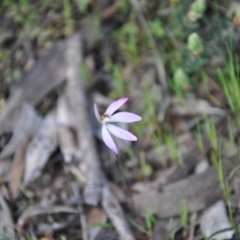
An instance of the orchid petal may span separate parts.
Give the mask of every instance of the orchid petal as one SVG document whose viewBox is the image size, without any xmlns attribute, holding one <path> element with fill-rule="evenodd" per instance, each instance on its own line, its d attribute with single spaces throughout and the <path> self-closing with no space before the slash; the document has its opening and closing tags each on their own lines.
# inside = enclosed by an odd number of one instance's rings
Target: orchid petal
<svg viewBox="0 0 240 240">
<path fill-rule="evenodd" d="M 103 124 L 102 129 L 102 137 L 104 142 L 107 146 L 108 147 L 116 154 L 118 153 L 117 147 L 116 146 L 105 124 L 104 126 Z"/>
<path fill-rule="evenodd" d="M 125 103 L 128 99 L 129 98 L 124 98 L 120 99 L 116 101 L 115 101 L 111 104 L 109 106 L 106 111 L 106 114 L 110 116 Z"/>
<path fill-rule="evenodd" d="M 122 122 L 127 123 L 140 121 L 142 118 L 139 116 L 135 114 L 127 112 L 120 112 L 118 113 L 117 113 L 111 116 L 110 120 L 108 121 L 111 122 Z"/>
<path fill-rule="evenodd" d="M 99 122 L 102 122 L 100 121 L 100 117 L 97 107 L 97 106 L 94 102 L 94 111 L 95 115 Z"/>
<path fill-rule="evenodd" d="M 107 124 L 106 126 L 107 128 L 111 133 L 119 138 L 130 141 L 137 141 L 137 137 L 135 136 L 131 133 L 123 129 L 111 124 Z"/>
</svg>

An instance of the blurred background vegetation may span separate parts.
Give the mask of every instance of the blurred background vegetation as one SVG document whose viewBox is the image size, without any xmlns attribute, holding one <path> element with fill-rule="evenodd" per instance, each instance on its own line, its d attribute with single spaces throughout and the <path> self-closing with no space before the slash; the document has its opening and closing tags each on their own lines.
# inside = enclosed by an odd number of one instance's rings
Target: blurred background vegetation
<svg viewBox="0 0 240 240">
<path fill-rule="evenodd" d="M 213 149 L 218 153 L 219 149 L 219 139 L 214 120 L 210 115 L 215 114 L 221 115 L 225 111 L 232 118 L 228 122 L 230 131 L 229 138 L 233 144 L 238 132 L 240 121 L 240 91 L 239 76 L 240 32 L 240 1 L 220 0 L 165 0 L 161 1 L 153 0 L 50 0 L 2 0 L 0 4 L 0 107 L 5 105 L 10 93 L 10 87 L 20 81 L 24 76 L 56 41 L 68 38 L 85 27 L 87 36 L 92 31 L 91 37 L 95 44 L 90 48 L 84 45 L 84 61 L 80 68 L 82 72 L 85 85 L 88 93 L 98 92 L 107 98 L 116 99 L 126 96 L 130 96 L 133 111 L 143 116 L 143 120 L 132 127 L 139 140 L 133 148 L 123 151 L 127 160 L 132 160 L 136 156 L 140 160 L 140 164 L 135 172 L 126 165 L 126 170 L 133 181 L 139 181 L 155 178 L 154 165 L 149 159 L 157 158 L 162 168 L 169 166 L 173 163 L 184 165 L 181 153 L 178 148 L 181 142 L 180 137 L 189 132 L 193 133 L 200 148 L 205 155 L 202 139 L 203 132 L 207 132 Z M 187 222 L 185 208 L 183 204 L 182 222 Z M 146 235 L 151 235 L 151 219 L 150 221 Z M 168 153 L 164 156 L 163 144 L 166 148 Z M 220 179 L 225 190 L 224 180 Z M 221 168 L 218 175 L 221 176 Z"/>
</svg>

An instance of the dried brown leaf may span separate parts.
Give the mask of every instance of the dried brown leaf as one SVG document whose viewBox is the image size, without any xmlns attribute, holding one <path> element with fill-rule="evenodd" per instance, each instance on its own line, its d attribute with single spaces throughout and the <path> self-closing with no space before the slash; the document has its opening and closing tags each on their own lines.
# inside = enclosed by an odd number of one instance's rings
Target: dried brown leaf
<svg viewBox="0 0 240 240">
<path fill-rule="evenodd" d="M 162 188 L 160 192 L 155 189 L 139 194 L 135 194 L 133 197 L 136 206 L 143 214 L 146 207 L 151 212 L 161 217 L 170 217 L 179 215 L 182 204 L 181 198 L 184 201 L 189 213 L 194 213 L 202 210 L 208 207 L 212 204 L 221 199 L 222 199 L 223 195 L 222 190 L 220 186 L 215 167 L 210 167 L 207 171 L 200 174 L 191 176 L 188 178 L 166 186 Z M 232 159 L 223 164 L 223 175 L 226 176 L 230 173 L 236 163 L 236 159 Z"/>
<path fill-rule="evenodd" d="M 231 226 L 232 227 L 227 215 L 225 205 L 223 201 L 219 201 L 204 211 L 203 215 L 201 216 L 200 223 L 201 230 L 203 234 L 206 238 L 208 238 L 213 234 L 219 231 L 226 229 L 231 229 Z M 234 233 L 233 229 L 231 230 L 222 232 L 218 234 L 214 235 L 213 239 L 217 240 L 232 239 Z"/>
<path fill-rule="evenodd" d="M 23 174 L 25 163 L 25 154 L 27 146 L 29 142 L 29 138 L 27 138 L 17 149 L 15 153 L 13 161 L 11 166 L 9 184 L 9 188 L 12 198 L 15 199 L 18 197 L 19 193 L 19 184 L 21 181 L 22 176 Z"/>
<path fill-rule="evenodd" d="M 87 217 L 87 223 L 89 230 L 89 238 L 90 240 L 94 240 L 95 238 L 101 230 L 101 227 L 99 226 L 94 226 L 94 224 L 101 224 L 106 223 L 107 219 L 107 217 L 106 215 L 101 208 L 97 207 L 92 207 L 89 211 Z"/>
<path fill-rule="evenodd" d="M 31 141 L 27 148 L 26 153 L 26 161 L 24 175 L 24 184 L 26 185 L 41 175 L 42 170 L 45 166 L 52 152 L 56 149 L 57 145 L 57 131 L 56 116 L 55 112 L 50 112 L 43 120 L 40 126 L 38 131 Z"/>
<path fill-rule="evenodd" d="M 22 108 L 20 118 L 14 130 L 13 135 L 9 142 L 4 148 L 0 155 L 0 159 L 6 158 L 7 157 L 13 154 L 18 147 L 26 141 L 26 137 L 30 135 L 30 134 L 34 134 L 39 125 L 41 121 L 41 117 L 39 116 L 31 105 L 27 103 L 25 103 Z"/>
<path fill-rule="evenodd" d="M 184 101 L 180 99 L 176 98 L 172 98 L 172 110 L 173 114 L 183 116 L 194 116 L 200 114 L 207 114 L 224 116 L 226 113 L 224 110 L 216 107 L 212 107 L 206 100 L 193 98 L 184 99 Z"/>
<path fill-rule="evenodd" d="M 88 213 L 87 220 L 87 224 L 90 226 L 95 223 L 104 223 L 102 222 L 106 221 L 106 217 L 104 213 L 101 208 L 97 207 L 94 207 L 90 208 L 90 209 Z"/>
</svg>

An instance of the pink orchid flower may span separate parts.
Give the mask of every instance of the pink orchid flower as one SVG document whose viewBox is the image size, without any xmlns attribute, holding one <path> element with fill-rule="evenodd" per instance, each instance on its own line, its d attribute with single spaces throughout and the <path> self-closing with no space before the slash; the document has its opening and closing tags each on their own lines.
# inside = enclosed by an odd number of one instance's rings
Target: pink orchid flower
<svg viewBox="0 0 240 240">
<path fill-rule="evenodd" d="M 132 141 L 137 141 L 137 137 L 135 136 L 131 133 L 121 128 L 111 124 L 110 123 L 118 122 L 122 122 L 127 123 L 140 121 L 142 118 L 139 116 L 135 114 L 128 112 L 121 112 L 114 114 L 114 112 L 122 106 L 128 99 L 129 98 L 122 98 L 110 104 L 105 113 L 100 116 L 99 112 L 98 112 L 96 104 L 94 104 L 94 109 L 95 115 L 98 120 L 102 125 L 102 137 L 105 144 L 116 154 L 118 153 L 118 150 L 114 141 L 110 134 L 111 133 L 117 137 L 125 140 Z"/>
</svg>

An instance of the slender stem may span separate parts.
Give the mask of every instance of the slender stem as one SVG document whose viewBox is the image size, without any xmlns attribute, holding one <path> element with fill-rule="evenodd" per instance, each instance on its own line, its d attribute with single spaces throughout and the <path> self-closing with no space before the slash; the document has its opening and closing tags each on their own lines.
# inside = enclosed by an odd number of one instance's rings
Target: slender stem
<svg viewBox="0 0 240 240">
<path fill-rule="evenodd" d="M 121 160 L 120 159 L 118 155 L 119 154 L 115 154 L 117 159 L 117 163 L 122 175 L 124 179 L 126 189 L 127 193 L 128 194 L 130 198 L 130 202 L 131 208 L 133 211 L 134 213 L 135 211 L 132 195 L 131 192 L 131 187 L 129 182 L 124 172 L 124 171 Z"/>
</svg>

